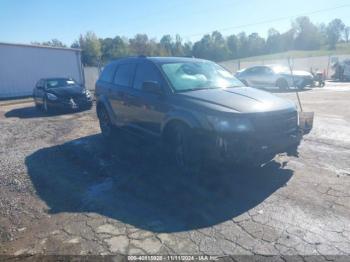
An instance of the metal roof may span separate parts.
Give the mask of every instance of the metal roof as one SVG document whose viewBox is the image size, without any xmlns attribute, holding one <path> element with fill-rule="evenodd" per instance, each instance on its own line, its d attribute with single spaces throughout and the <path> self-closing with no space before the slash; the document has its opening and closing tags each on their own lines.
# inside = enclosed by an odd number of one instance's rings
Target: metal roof
<svg viewBox="0 0 350 262">
<path fill-rule="evenodd" d="M 0 42 L 0 45 L 13 46 L 23 47 L 36 48 L 43 48 L 60 50 L 71 51 L 76 51 L 81 52 L 81 49 L 75 48 L 56 47 L 42 45 L 28 44 L 14 43 Z"/>
</svg>

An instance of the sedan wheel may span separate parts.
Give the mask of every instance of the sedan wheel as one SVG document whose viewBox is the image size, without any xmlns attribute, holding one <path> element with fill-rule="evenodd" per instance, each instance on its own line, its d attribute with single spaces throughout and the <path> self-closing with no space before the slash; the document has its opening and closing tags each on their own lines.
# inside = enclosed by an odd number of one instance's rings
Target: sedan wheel
<svg viewBox="0 0 350 262">
<path fill-rule="evenodd" d="M 288 83 L 285 79 L 281 78 L 282 79 L 277 80 L 276 85 L 280 90 L 287 90 L 289 87 Z"/>
</svg>

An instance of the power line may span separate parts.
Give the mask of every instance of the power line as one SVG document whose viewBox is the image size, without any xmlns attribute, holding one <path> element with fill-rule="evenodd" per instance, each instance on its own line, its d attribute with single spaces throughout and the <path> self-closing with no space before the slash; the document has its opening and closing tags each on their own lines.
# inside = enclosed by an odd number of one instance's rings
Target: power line
<svg viewBox="0 0 350 262">
<path fill-rule="evenodd" d="M 282 17 L 266 20 L 254 23 L 245 24 L 241 25 L 233 26 L 222 28 L 211 30 L 213 31 L 217 30 L 218 31 L 225 31 L 229 30 L 242 28 L 252 26 L 266 24 L 279 21 L 290 19 L 301 16 L 311 15 L 324 12 L 330 11 L 342 8 L 349 7 L 350 7 L 350 4 L 346 4 L 344 5 L 338 6 L 325 9 L 322 9 L 305 13 L 303 13 L 287 17 Z M 198 33 L 185 36 L 184 37 L 184 38 L 188 38 L 196 36 L 198 36 L 210 33 L 210 32 L 207 31 L 207 32 Z"/>
</svg>

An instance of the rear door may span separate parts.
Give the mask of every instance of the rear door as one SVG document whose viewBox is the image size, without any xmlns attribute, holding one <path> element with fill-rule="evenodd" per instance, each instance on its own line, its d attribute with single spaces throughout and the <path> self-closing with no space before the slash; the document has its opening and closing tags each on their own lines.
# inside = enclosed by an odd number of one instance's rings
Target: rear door
<svg viewBox="0 0 350 262">
<path fill-rule="evenodd" d="M 130 108 L 129 97 L 136 66 L 136 63 L 131 62 L 127 63 L 122 63 L 117 66 L 115 75 L 113 81 L 113 87 L 111 88 L 110 99 L 112 108 L 116 115 L 117 119 L 117 123 L 122 126 L 129 125 L 131 121 L 132 110 L 133 110 L 131 106 Z"/>
</svg>

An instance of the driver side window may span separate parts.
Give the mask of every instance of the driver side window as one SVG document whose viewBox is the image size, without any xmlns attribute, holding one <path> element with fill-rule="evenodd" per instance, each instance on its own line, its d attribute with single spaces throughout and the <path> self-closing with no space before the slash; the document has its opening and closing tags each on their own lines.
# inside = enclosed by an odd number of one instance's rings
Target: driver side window
<svg viewBox="0 0 350 262">
<path fill-rule="evenodd" d="M 159 73 L 158 71 L 153 64 L 151 64 L 141 63 L 137 65 L 136 72 L 134 80 L 133 88 L 141 91 L 143 82 L 147 81 L 154 82 L 159 82 L 157 83 L 161 84 Z"/>
</svg>

